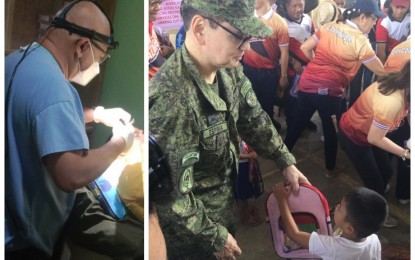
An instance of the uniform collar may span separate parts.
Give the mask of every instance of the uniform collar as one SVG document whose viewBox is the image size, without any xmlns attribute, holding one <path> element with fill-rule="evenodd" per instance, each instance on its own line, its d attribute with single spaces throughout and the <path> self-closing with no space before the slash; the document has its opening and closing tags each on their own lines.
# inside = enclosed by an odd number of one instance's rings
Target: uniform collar
<svg viewBox="0 0 415 260">
<path fill-rule="evenodd" d="M 356 24 L 351 21 L 347 19 L 346 18 L 346 23 L 348 26 L 353 28 L 359 30 L 359 28 Z"/>
<path fill-rule="evenodd" d="M 195 65 L 191 59 L 187 50 L 187 48 L 181 48 L 182 52 L 182 60 L 187 66 L 189 73 L 196 83 L 198 88 L 199 88 L 204 96 L 214 108 L 215 110 L 220 111 L 227 111 L 227 106 L 224 100 L 221 99 L 211 88 L 202 77 L 200 73 Z M 218 81 L 219 92 L 221 88 L 221 81 L 220 79 L 223 75 L 220 69 L 216 72 L 216 77 Z"/>
</svg>

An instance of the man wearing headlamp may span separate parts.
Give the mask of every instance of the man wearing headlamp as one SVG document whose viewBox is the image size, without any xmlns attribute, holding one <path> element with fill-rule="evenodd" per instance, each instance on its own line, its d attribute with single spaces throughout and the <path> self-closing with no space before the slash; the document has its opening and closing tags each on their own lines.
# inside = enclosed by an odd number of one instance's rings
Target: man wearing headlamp
<svg viewBox="0 0 415 260">
<path fill-rule="evenodd" d="M 5 62 L 6 132 L 5 165 L 5 243 L 6 259 L 46 259 L 50 258 L 63 226 L 73 205 L 75 196 L 73 191 L 86 185 L 101 175 L 116 157 L 131 146 L 135 129 L 128 123 L 131 119 L 130 114 L 121 109 L 107 110 L 101 107 L 95 111 L 89 110 L 84 117 L 83 109 L 78 93 L 69 81 L 85 85 L 99 73 L 99 64 L 108 59 L 107 50 L 116 47 L 110 22 L 103 12 L 95 3 L 88 1 L 74 1 L 64 8 L 54 20 L 44 37 L 26 47 L 7 56 Z M 113 128 L 113 136 L 109 142 L 96 149 L 89 149 L 84 123 L 92 120 L 103 123 Z"/>
</svg>

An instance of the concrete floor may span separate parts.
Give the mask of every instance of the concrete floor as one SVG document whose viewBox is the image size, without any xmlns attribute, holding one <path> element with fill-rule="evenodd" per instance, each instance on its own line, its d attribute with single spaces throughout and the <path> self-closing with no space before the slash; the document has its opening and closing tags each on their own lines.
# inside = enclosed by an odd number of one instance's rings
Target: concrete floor
<svg viewBox="0 0 415 260">
<path fill-rule="evenodd" d="M 329 179 L 324 176 L 325 169 L 324 164 L 324 152 L 323 143 L 319 140 L 322 133 L 321 127 L 318 116 L 314 115 L 312 120 L 319 126 L 316 132 L 306 130 L 293 149 L 293 153 L 297 160 L 297 168 L 304 173 L 312 184 L 318 188 L 325 196 L 330 206 L 337 204 L 341 199 L 343 194 L 352 187 L 358 186 L 362 185 L 360 180 L 345 154 L 339 149 L 337 163 L 338 166 L 344 166 L 344 171 L 336 178 Z M 386 228 L 382 228 L 378 234 L 382 244 L 382 259 L 409 259 L 410 245 L 410 204 L 402 205 L 398 203 L 394 195 L 396 174 L 391 181 L 391 191 L 387 194 L 386 198 L 389 204 L 390 212 L 398 221 L 398 227 L 390 229 Z M 281 259 L 275 252 L 269 232 L 268 223 L 264 222 L 259 225 L 254 227 L 242 225 L 238 218 L 236 225 L 237 230 L 236 239 L 243 253 L 238 259 L 242 260 L 271 259 Z M 264 194 L 256 200 L 250 200 L 250 203 L 260 209 L 260 213 L 265 220 L 264 206 L 267 195 L 271 190 L 274 184 L 282 181 L 281 173 L 273 162 L 259 158 L 265 189 Z M 279 116 L 278 121 L 284 124 L 280 135 L 285 136 L 285 123 L 283 118 Z"/>
</svg>

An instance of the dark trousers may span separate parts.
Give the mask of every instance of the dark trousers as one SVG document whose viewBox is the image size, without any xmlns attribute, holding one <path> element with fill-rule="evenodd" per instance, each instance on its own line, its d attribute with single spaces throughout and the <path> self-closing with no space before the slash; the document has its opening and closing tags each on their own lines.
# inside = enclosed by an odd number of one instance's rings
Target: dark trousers
<svg viewBox="0 0 415 260">
<path fill-rule="evenodd" d="M 144 224 L 136 219 L 128 212 L 127 217 L 123 220 L 116 220 L 105 213 L 99 202 L 88 188 L 77 189 L 77 193 L 74 207 L 68 220 L 64 231 L 66 237 L 76 244 L 82 247 L 118 260 L 144 259 Z"/>
<path fill-rule="evenodd" d="M 363 65 L 361 65 L 361 66 L 354 78 L 350 83 L 349 92 L 349 108 L 353 105 L 360 95 L 368 86 L 372 84 L 374 76 L 374 73 L 368 69 Z"/>
<path fill-rule="evenodd" d="M 262 108 L 269 116 L 273 123 L 275 120 L 273 119 L 274 111 L 274 104 L 276 99 L 276 95 L 279 84 L 279 78 L 280 74 L 279 69 L 256 69 L 244 64 L 244 73 L 250 81 L 253 89 Z"/>
<path fill-rule="evenodd" d="M 25 249 L 12 252 L 7 252 L 6 251 L 4 260 L 46 260 L 59 259 L 50 256 L 46 253 L 35 248 L 28 248 L 30 249 Z"/>
<path fill-rule="evenodd" d="M 396 188 L 395 193 L 397 199 L 410 199 L 410 160 L 404 161 L 396 156 L 392 156 L 397 158 L 397 171 Z M 404 148 L 404 142 L 410 138 L 410 127 L 408 121 L 404 120 L 403 124 L 396 130 L 387 135 L 390 139 L 394 142 L 400 146 Z"/>
<path fill-rule="evenodd" d="M 331 170 L 335 168 L 337 155 L 337 134 L 331 116 L 336 115 L 339 119 L 342 112 L 342 108 L 343 102 L 342 98 L 325 95 L 320 95 L 312 93 L 298 92 L 298 104 L 297 102 L 298 111 L 297 116 L 293 122 L 289 132 L 288 130 L 284 142 L 289 150 L 291 151 L 303 131 L 306 127 L 311 118 L 315 112 L 317 110 L 321 120 L 325 143 L 324 141 L 325 155 L 325 163 L 326 169 Z"/>
<path fill-rule="evenodd" d="M 364 186 L 379 193 L 379 194 L 384 195 L 385 188 L 392 175 L 393 171 L 388 152 L 374 146 L 365 146 L 357 145 L 346 136 L 344 134 L 341 129 L 339 129 L 338 138 L 340 147 L 345 152 L 364 184 Z"/>
<path fill-rule="evenodd" d="M 291 131 L 292 126 L 294 121 L 297 116 L 298 108 L 297 109 L 298 103 L 297 98 L 292 96 L 289 93 L 288 95 L 287 102 L 285 105 L 284 109 L 284 113 L 286 118 L 286 122 L 287 132 Z M 292 85 L 291 88 L 293 87 Z"/>
</svg>

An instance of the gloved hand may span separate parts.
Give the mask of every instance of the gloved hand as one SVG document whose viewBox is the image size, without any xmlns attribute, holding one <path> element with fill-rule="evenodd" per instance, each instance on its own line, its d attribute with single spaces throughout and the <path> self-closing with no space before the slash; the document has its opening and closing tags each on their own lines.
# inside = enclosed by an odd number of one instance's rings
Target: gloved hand
<svg viewBox="0 0 415 260">
<path fill-rule="evenodd" d="M 124 152 L 128 151 L 131 147 L 133 143 L 134 139 L 134 134 L 135 130 L 132 124 L 130 123 L 124 124 L 120 121 L 119 121 L 114 124 L 112 129 L 113 137 L 113 138 L 117 137 L 121 137 L 125 140 L 126 144 L 126 146 L 124 150 Z"/>
<path fill-rule="evenodd" d="M 126 124 L 131 121 L 131 115 L 127 112 L 121 108 L 117 108 L 107 109 L 101 106 L 99 106 L 95 108 L 94 113 L 94 121 L 97 123 L 102 123 L 109 127 L 112 127 L 121 120 Z"/>
</svg>

